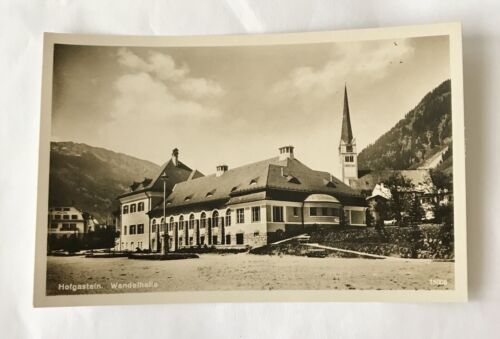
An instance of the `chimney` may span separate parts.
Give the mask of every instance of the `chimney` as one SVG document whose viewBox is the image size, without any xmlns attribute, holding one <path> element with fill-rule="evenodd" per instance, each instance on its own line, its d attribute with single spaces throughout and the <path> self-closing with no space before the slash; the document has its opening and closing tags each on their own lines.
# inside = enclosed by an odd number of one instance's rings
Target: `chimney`
<svg viewBox="0 0 500 339">
<path fill-rule="evenodd" d="M 294 159 L 294 152 L 293 154 L 294 147 L 290 145 L 286 146 L 284 146 L 279 148 L 279 160 L 284 160 L 288 158 L 293 159 Z"/>
<path fill-rule="evenodd" d="M 179 152 L 178 148 L 174 148 L 172 152 L 172 163 L 176 166 L 178 166 L 178 160 Z"/>
<path fill-rule="evenodd" d="M 218 165 L 216 168 L 216 176 L 218 177 L 222 175 L 222 174 L 228 170 L 228 166 L 226 165 Z"/>
</svg>

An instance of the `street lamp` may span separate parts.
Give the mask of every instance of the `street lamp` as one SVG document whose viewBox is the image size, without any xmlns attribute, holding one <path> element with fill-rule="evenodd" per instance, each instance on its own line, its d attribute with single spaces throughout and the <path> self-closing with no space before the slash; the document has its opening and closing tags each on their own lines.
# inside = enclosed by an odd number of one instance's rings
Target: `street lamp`
<svg viewBox="0 0 500 339">
<path fill-rule="evenodd" d="M 163 222 L 162 226 L 164 230 L 164 240 L 163 249 L 166 254 L 169 250 L 169 239 L 168 230 L 166 222 L 166 185 L 168 178 L 168 176 L 165 171 L 161 176 L 160 178 L 163 182 Z M 159 227 L 157 227 L 157 240 L 159 241 L 160 237 L 159 236 Z"/>
</svg>

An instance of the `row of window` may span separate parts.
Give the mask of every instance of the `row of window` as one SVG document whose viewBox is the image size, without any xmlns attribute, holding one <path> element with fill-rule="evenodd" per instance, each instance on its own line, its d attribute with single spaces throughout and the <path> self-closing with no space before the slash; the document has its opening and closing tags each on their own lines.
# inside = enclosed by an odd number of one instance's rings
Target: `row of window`
<svg viewBox="0 0 500 339">
<path fill-rule="evenodd" d="M 132 235 L 137 234 L 144 234 L 144 224 L 140 224 L 136 225 L 130 225 L 128 228 L 128 234 Z M 123 234 L 126 235 L 127 235 L 127 227 L 125 224 L 123 227 Z"/>
<path fill-rule="evenodd" d="M 181 236 L 178 241 L 180 245 L 196 245 L 194 241 L 195 241 L 193 237 L 185 238 L 185 239 Z M 235 235 L 235 244 L 240 245 L 244 244 L 244 234 L 242 233 L 238 233 L 236 234 Z M 232 241 L 232 237 L 229 233 L 224 238 L 226 246 L 227 245 L 231 245 Z M 213 235 L 212 238 L 212 244 L 218 244 L 219 242 L 219 238 L 217 235 Z M 200 245 L 205 245 L 206 236 L 200 236 Z M 260 232 L 256 232 L 255 231 L 254 236 L 258 236 Z M 169 239 L 171 246 L 172 239 Z"/>
<path fill-rule="evenodd" d="M 218 210 L 212 212 L 212 216 L 207 218 L 207 214 L 202 212 L 199 220 L 196 220 L 194 213 L 190 215 L 188 220 L 184 220 L 184 216 L 180 215 L 178 223 L 174 222 L 174 216 L 170 217 L 168 225 L 169 232 L 174 229 L 174 225 L 178 225 L 178 229 L 182 231 L 185 227 L 191 230 L 195 228 L 195 224 L 199 222 L 199 227 L 203 229 L 208 225 L 209 227 L 216 228 L 221 225 L 227 227 L 231 226 L 232 222 L 231 216 L 232 210 L 228 209 L 225 216 L 220 218 Z M 339 217 L 339 208 L 315 207 L 309 207 L 309 216 L 328 216 Z M 284 210 L 283 206 L 272 206 L 272 216 L 271 220 L 274 222 L 284 222 Z M 261 206 L 256 206 L 251 208 L 251 222 L 261 222 Z M 129 234 L 144 234 L 144 224 L 138 225 L 129 225 Z M 245 223 L 245 217 L 244 208 L 236 209 L 236 224 L 241 224 Z M 163 218 L 158 226 L 155 218 L 152 223 L 152 232 L 155 233 L 158 231 L 163 232 L 164 230 Z M 299 217 L 299 207 L 293 207 L 293 217 Z M 124 226 L 123 234 L 127 236 L 127 226 Z"/>
<path fill-rule="evenodd" d="M 56 220 L 70 220 L 71 217 L 71 220 L 76 220 L 78 219 L 78 215 L 69 215 L 67 214 L 63 215 L 57 214 L 56 215 L 52 215 L 52 218 Z"/>
<path fill-rule="evenodd" d="M 212 216 L 207 218 L 207 214 L 204 212 L 201 213 L 199 221 L 195 220 L 195 215 L 193 214 L 189 215 L 189 220 L 184 221 L 184 216 L 179 216 L 179 229 L 183 230 L 185 226 L 189 229 L 194 229 L 195 222 L 199 222 L 200 228 L 205 228 L 208 223 L 210 227 L 219 227 L 220 223 L 224 226 L 231 226 L 232 222 L 231 214 L 233 210 L 229 209 L 226 212 L 225 218 L 219 216 L 219 212 L 217 210 L 212 212 Z M 251 222 L 261 222 L 261 206 L 251 207 Z M 236 209 L 236 223 L 239 224 L 245 223 L 245 219 L 244 208 Z M 169 222 L 169 231 L 172 231 L 174 223 L 174 217 L 170 217 Z M 153 218 L 152 225 L 152 232 L 156 232 L 156 220 Z M 163 218 L 160 223 L 160 231 L 164 231 L 161 227 L 164 222 Z M 281 221 L 282 219 L 282 212 L 283 208 L 281 206 Z"/>
<path fill-rule="evenodd" d="M 68 207 L 60 208 L 62 207 L 58 207 L 50 209 L 50 211 L 70 211 L 70 208 Z"/>
<path fill-rule="evenodd" d="M 309 215 L 312 216 L 333 216 L 337 217 L 341 214 L 339 214 L 339 209 L 337 208 L 328 208 L 324 207 L 320 208 L 314 207 L 310 207 L 309 211 Z"/>
<path fill-rule="evenodd" d="M 136 204 L 135 203 L 128 205 L 124 205 L 123 208 L 123 214 L 133 213 L 143 211 L 145 206 L 144 202 L 140 202 Z"/>
<path fill-rule="evenodd" d="M 61 230 L 77 230 L 77 224 L 75 223 L 63 223 L 61 227 Z M 59 225 L 58 223 L 51 223 L 51 228 L 53 229 L 57 229 Z"/>
<path fill-rule="evenodd" d="M 179 237 L 177 242 L 181 245 L 192 245 L 190 246 L 196 245 L 194 237 L 182 238 L 184 237 Z M 134 250 L 137 248 L 142 249 L 143 242 L 137 242 L 137 247 L 134 247 L 135 242 L 130 242 L 130 249 L 128 242 L 122 242 L 121 244 L 123 249 L 129 249 Z M 234 235 L 235 244 L 240 245 L 244 244 L 244 233 L 239 233 Z M 225 244 L 230 245 L 232 244 L 232 236 L 229 234 L 224 237 Z M 202 245 L 209 244 L 204 242 L 209 240 L 204 236 L 200 236 L 199 240 L 199 244 Z M 211 239 L 212 239 L 212 244 L 219 244 L 219 238 L 217 235 L 213 235 Z M 154 249 L 156 249 L 155 245 L 156 245 L 155 239 L 152 239 L 151 246 Z M 172 240 L 170 237 L 169 242 L 171 248 L 172 246 Z M 255 232 L 253 236 L 258 236 L 260 232 Z"/>
<path fill-rule="evenodd" d="M 142 241 L 138 241 L 136 247 L 134 247 L 135 243 L 134 242 L 130 242 L 130 249 L 129 247 L 129 243 L 127 242 L 123 242 L 121 243 L 123 251 L 124 250 L 128 249 L 131 250 L 136 250 L 137 248 L 142 250 L 143 248 L 143 243 Z"/>
</svg>

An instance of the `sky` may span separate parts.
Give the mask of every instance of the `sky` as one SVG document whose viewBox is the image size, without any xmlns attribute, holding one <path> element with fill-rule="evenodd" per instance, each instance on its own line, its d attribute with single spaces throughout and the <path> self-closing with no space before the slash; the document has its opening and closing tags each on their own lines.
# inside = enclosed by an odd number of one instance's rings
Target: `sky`
<svg viewBox="0 0 500 339">
<path fill-rule="evenodd" d="M 179 148 L 181 162 L 206 174 L 214 173 L 217 165 L 226 164 L 232 168 L 278 155 L 278 147 L 286 145 L 295 145 L 295 156 L 309 167 L 339 175 L 338 147 L 340 138 L 344 86 L 347 86 L 353 133 L 357 143 L 358 152 L 389 130 L 431 90 L 450 77 L 448 36 L 391 40 L 263 46 L 173 47 L 164 48 L 55 45 L 52 126 L 52 140 L 79 142 L 116 151 L 161 164 L 169 159 L 173 148 Z"/>
</svg>

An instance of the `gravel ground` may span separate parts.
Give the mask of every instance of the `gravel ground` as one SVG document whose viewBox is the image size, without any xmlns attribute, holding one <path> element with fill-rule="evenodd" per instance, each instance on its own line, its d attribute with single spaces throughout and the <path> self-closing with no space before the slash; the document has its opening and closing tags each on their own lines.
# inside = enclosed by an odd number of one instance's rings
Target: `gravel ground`
<svg viewBox="0 0 500 339">
<path fill-rule="evenodd" d="M 224 255 L 204 254 L 198 259 L 192 259 L 168 261 L 149 261 L 118 258 L 48 257 L 47 284 L 47 295 L 163 291 L 263 290 L 278 289 L 286 290 L 307 289 L 411 290 L 454 289 L 454 262 L 433 262 L 426 260 L 391 260 L 324 258 L 313 258 L 294 256 L 266 256 L 243 253 Z M 98 289 L 79 289 L 74 291 L 63 289 L 60 284 L 94 284 Z M 131 282 L 143 284 L 123 286 L 117 285 Z"/>
</svg>

